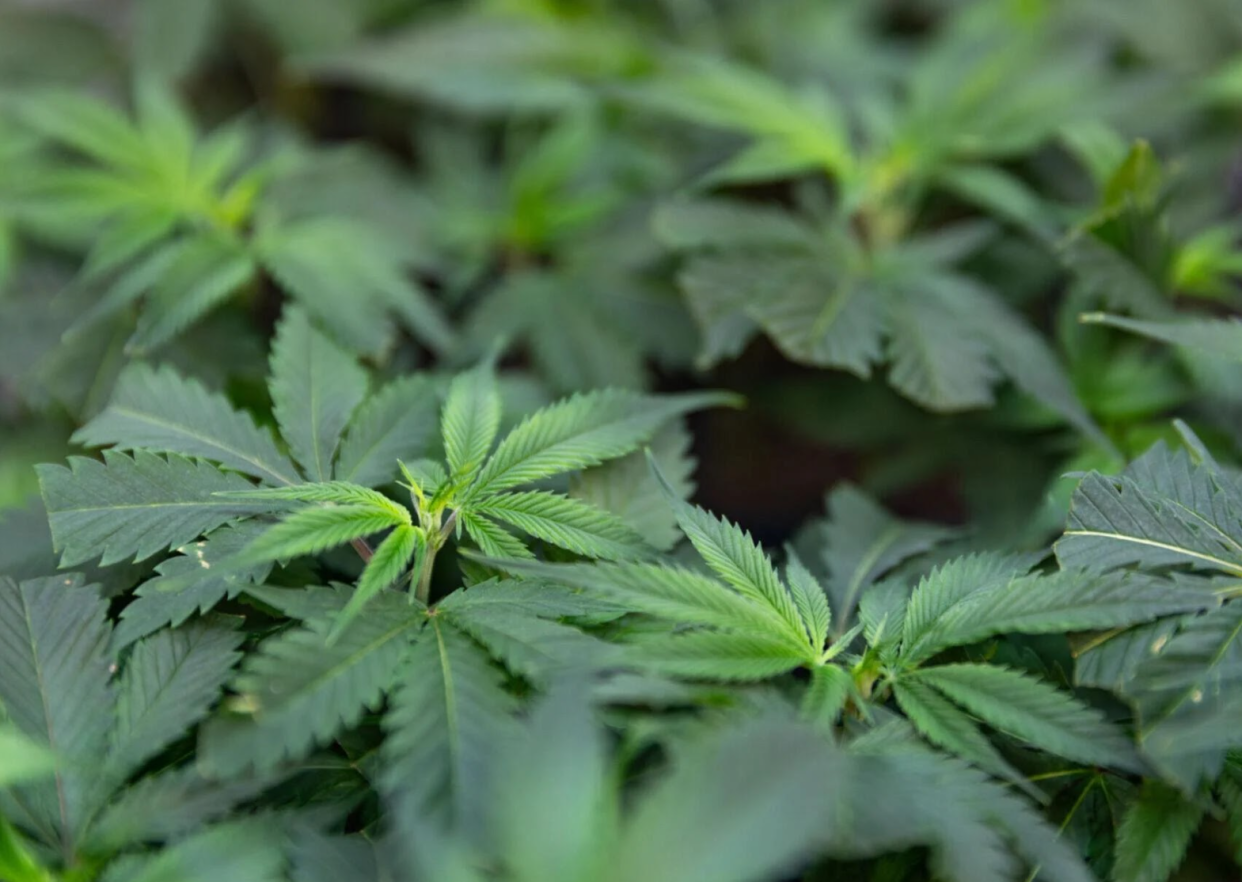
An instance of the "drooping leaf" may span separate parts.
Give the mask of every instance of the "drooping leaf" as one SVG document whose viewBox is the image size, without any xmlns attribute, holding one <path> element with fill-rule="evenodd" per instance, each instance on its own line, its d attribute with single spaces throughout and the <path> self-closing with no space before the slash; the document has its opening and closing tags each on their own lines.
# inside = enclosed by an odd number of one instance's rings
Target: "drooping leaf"
<svg viewBox="0 0 1242 882">
<path fill-rule="evenodd" d="M 143 560 L 165 549 L 183 546 L 233 519 L 262 510 L 253 504 L 217 496 L 217 492 L 247 489 L 252 485 L 238 475 L 227 474 L 206 463 L 172 455 L 165 458 L 138 449 L 132 456 L 104 450 L 102 462 L 71 456 L 68 467 L 43 465 L 37 467 L 56 549 L 60 550 L 62 566 L 72 566 L 98 557 L 104 566 L 127 560 Z"/>
<path fill-rule="evenodd" d="M 195 380 L 181 377 L 172 367 L 153 368 L 136 362 L 121 373 L 109 404 L 102 412 L 75 433 L 73 442 L 92 447 L 112 445 L 121 450 L 143 449 L 205 458 L 272 484 L 290 484 L 299 481 L 295 468 L 277 449 L 269 433 L 257 427 L 248 415 L 234 409 L 222 395 L 210 392 Z"/>
<path fill-rule="evenodd" d="M 332 477 L 334 460 L 342 433 L 352 414 L 367 393 L 367 375 L 352 358 L 312 326 L 304 311 L 289 308 L 282 319 L 272 346 L 270 388 L 276 417 L 282 433 L 294 456 L 312 480 L 327 481 Z"/>
</svg>

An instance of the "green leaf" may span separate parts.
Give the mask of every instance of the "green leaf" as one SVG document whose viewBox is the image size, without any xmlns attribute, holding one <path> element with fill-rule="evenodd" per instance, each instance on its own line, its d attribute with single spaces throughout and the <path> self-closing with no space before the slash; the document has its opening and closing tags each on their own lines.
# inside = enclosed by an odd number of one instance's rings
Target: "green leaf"
<svg viewBox="0 0 1242 882">
<path fill-rule="evenodd" d="M 425 813 L 446 814 L 473 830 L 483 819 L 488 797 L 487 778 L 498 747 L 512 738 L 514 700 L 501 688 L 501 673 L 491 666 L 485 654 L 465 636 L 433 618 L 396 676 L 400 684 L 394 694 L 391 711 L 385 719 L 386 738 L 383 749 L 388 762 L 382 783 L 387 790 L 398 792 Z"/>
<path fill-rule="evenodd" d="M 1020 786 L 1030 795 L 1041 797 L 1041 792 L 1027 781 L 1025 777 L 1008 763 L 982 733 L 970 718 L 928 685 L 905 677 L 893 682 L 893 693 L 901 709 L 924 737 L 937 746 L 972 763 L 984 771 Z"/>
<path fill-rule="evenodd" d="M 615 658 L 615 647 L 569 626 L 537 617 L 528 611 L 494 605 L 459 605 L 448 608 L 450 622 L 479 642 L 515 673 L 541 685 L 551 683 L 559 676 L 578 674 L 597 669 Z"/>
<path fill-rule="evenodd" d="M 822 650 L 826 642 L 831 624 L 831 612 L 826 593 L 824 589 L 796 555 L 791 547 L 787 551 L 786 578 L 796 607 L 808 633 L 812 650 Z"/>
<path fill-rule="evenodd" d="M 394 380 L 363 402 L 352 419 L 341 446 L 335 476 L 340 480 L 367 486 L 379 486 L 394 479 L 396 460 L 412 461 L 427 455 L 436 426 L 439 398 L 431 381 L 426 377 L 415 375 Z"/>
<path fill-rule="evenodd" d="M 136 862 L 124 861 L 114 862 L 101 878 L 101 882 L 210 882 L 223 878 L 236 882 L 283 882 L 284 859 L 277 830 L 267 823 L 250 819 L 233 821 L 212 826 L 185 839 L 145 860 Z"/>
<path fill-rule="evenodd" d="M 666 422 L 685 413 L 705 407 L 732 401 L 732 397 L 712 392 L 662 397 L 646 396 L 623 390 L 610 389 L 576 395 L 532 414 L 506 436 L 480 474 L 472 494 L 476 495 L 499 491 L 565 472 L 594 466 L 634 451 Z"/>
<path fill-rule="evenodd" d="M 1174 789 L 1157 781 L 1144 781 L 1135 801 L 1127 807 L 1117 831 L 1116 858 L 1112 878 L 1117 882 L 1165 882 L 1181 863 L 1203 816 L 1203 809 L 1185 798 Z"/>
<path fill-rule="evenodd" d="M 171 454 L 166 458 L 138 449 L 132 456 L 106 449 L 102 462 L 70 456 L 68 468 L 54 465 L 37 466 L 55 547 L 61 552 L 61 566 L 72 566 L 98 557 L 102 566 L 129 560 L 143 560 L 166 549 L 180 547 L 236 518 L 262 510 L 259 506 L 217 496 L 217 492 L 250 488 L 244 477 L 223 472 L 206 463 Z"/>
<path fill-rule="evenodd" d="M 651 546 L 660 551 L 669 551 L 681 537 L 674 514 L 668 507 L 663 492 L 651 471 L 644 454 L 638 451 L 581 472 L 570 478 L 570 496 L 617 515 L 644 538 Z M 694 490 L 693 473 L 696 461 L 690 454 L 692 437 L 680 420 L 667 425 L 652 438 L 650 446 L 652 454 L 679 498 L 687 499 Z"/>
<path fill-rule="evenodd" d="M 264 778 L 225 782 L 207 781 L 193 767 L 175 769 L 144 778 L 125 788 L 111 804 L 104 808 L 90 827 L 82 850 L 94 853 L 112 853 L 128 846 L 185 835 L 202 828 L 207 822 L 225 816 L 239 804 L 256 796 L 272 782 Z"/>
<path fill-rule="evenodd" d="M 1103 324 L 1182 347 L 1194 349 L 1236 361 L 1242 360 L 1242 322 L 1236 319 L 1195 319 L 1170 322 L 1145 321 L 1100 313 L 1088 313 L 1079 317 L 1082 322 L 1090 324 Z"/>
<path fill-rule="evenodd" d="M 375 550 L 371 559 L 367 562 L 356 588 L 348 603 L 338 615 L 328 636 L 329 644 L 335 643 L 340 635 L 374 596 L 400 578 L 418 549 L 426 541 L 420 529 L 402 523 L 394 529 Z"/>
<path fill-rule="evenodd" d="M 836 665 L 819 665 L 811 669 L 811 681 L 800 702 L 799 711 L 800 718 L 824 732 L 832 733 L 848 701 L 858 695 L 852 675 Z"/>
<path fill-rule="evenodd" d="M 285 559 L 319 552 L 372 534 L 393 526 L 406 526 L 401 519 L 390 512 L 369 506 L 353 505 L 307 508 L 292 513 L 270 528 L 240 553 L 239 562 L 248 563 L 265 560 Z"/>
<path fill-rule="evenodd" d="M 1161 442 L 1131 464 L 1122 477 L 1112 478 L 1095 473 L 1087 474 L 1073 494 L 1066 532 L 1054 547 L 1063 567 L 1085 566 L 1107 568 L 1136 564 L 1153 567 L 1183 564 L 1206 570 L 1242 576 L 1242 521 L 1210 469 L 1195 465 L 1185 451 L 1172 452 Z"/>
<path fill-rule="evenodd" d="M 994 580 L 978 586 L 951 606 L 939 608 L 903 655 L 908 662 L 919 662 L 951 646 L 967 645 L 993 635 L 1007 633 L 1050 634 L 1126 627 L 1165 616 L 1202 610 L 1218 605 L 1218 598 L 1205 591 L 1197 592 L 1165 580 L 1134 574 L 1065 570 L 1060 573 Z M 918 590 L 931 591 L 925 579 Z M 946 575 L 938 571 L 938 581 L 943 584 Z"/>
<path fill-rule="evenodd" d="M 741 594 L 770 607 L 784 623 L 788 632 L 796 636 L 799 642 L 805 640 L 805 629 L 789 592 L 779 579 L 771 561 L 748 533 L 727 521 L 678 499 L 653 462 L 652 466 L 664 487 L 683 531 L 710 568 Z"/>
<path fill-rule="evenodd" d="M 791 647 L 787 640 L 755 633 L 700 632 L 696 633 L 659 635 L 637 640 L 628 655 L 634 662 L 663 672 L 691 678 L 733 681 L 754 681 L 777 676 L 808 663 L 806 651 Z"/>
<path fill-rule="evenodd" d="M 1120 732 L 1107 723 L 1102 714 L 1051 685 L 1011 669 L 997 665 L 954 664 L 925 669 L 909 674 L 905 677 L 932 687 L 997 729 L 1052 753 L 1086 763 L 1130 770 L 1140 768 L 1132 745 Z"/>
<path fill-rule="evenodd" d="M 179 554 L 160 563 L 156 568 L 158 575 L 145 581 L 135 589 L 135 597 L 123 610 L 113 635 L 113 648 L 121 648 L 166 626 L 177 627 L 197 613 L 206 613 L 227 597 L 234 597 L 247 585 L 262 581 L 272 568 L 266 562 L 247 567 L 235 567 L 232 559 L 267 528 L 259 521 L 246 521 L 236 525 L 227 525 L 213 532 L 204 539 L 178 549 Z M 177 585 L 181 580 L 188 577 L 188 583 Z"/>
<path fill-rule="evenodd" d="M 533 536 L 584 556 L 609 560 L 628 559 L 645 556 L 649 550 L 639 534 L 614 515 L 574 499 L 546 491 L 524 491 L 476 499 L 469 503 L 471 510 L 508 523 Z"/>
<path fill-rule="evenodd" d="M 1188 794 L 1194 794 L 1203 780 L 1214 780 L 1220 773 L 1227 751 L 1239 744 L 1239 732 L 1236 724 L 1242 705 L 1236 686 L 1242 666 L 1242 604 L 1233 601 L 1210 613 L 1185 619 L 1175 636 L 1155 635 L 1125 692 L 1138 710 L 1137 736 L 1141 749 L 1166 778 Z"/>
<path fill-rule="evenodd" d="M 822 557 L 829 574 L 828 591 L 835 617 L 837 636 L 847 630 L 853 619 L 854 609 L 863 590 L 902 561 L 929 549 L 954 535 L 954 531 L 937 525 L 899 521 L 859 490 L 848 483 L 835 488 L 827 498 L 828 521 L 820 527 L 825 542 Z"/>
<path fill-rule="evenodd" d="M 71 849 L 99 798 L 93 772 L 106 748 L 113 721 L 114 692 L 110 680 L 106 606 L 94 586 L 83 586 L 81 576 L 67 575 L 21 582 L 0 575 L 0 700 L 13 726 L 37 745 L 48 748 L 60 764 L 53 781 L 30 783 L 25 789 L 29 811 L 49 838 Z"/>
<path fill-rule="evenodd" d="M 117 720 L 107 761 L 111 769 L 122 776 L 136 769 L 201 720 L 218 698 L 241 654 L 237 651 L 243 638 L 234 625 L 220 618 L 183 625 L 176 629 L 164 629 L 140 641 L 134 647 L 120 677 L 117 702 Z"/>
<path fill-rule="evenodd" d="M 367 374 L 351 357 L 313 327 L 305 312 L 289 308 L 281 321 L 272 347 L 270 388 L 276 417 L 283 437 L 297 460 L 312 480 L 327 481 L 332 477 L 334 460 L 342 433 L 352 414 L 367 393 Z"/>
<path fill-rule="evenodd" d="M 393 518 L 394 523 L 411 523 L 410 511 L 379 492 L 367 487 L 342 481 L 302 483 L 292 487 L 262 488 L 228 492 L 219 494 L 234 498 L 260 501 L 264 500 L 312 502 L 366 508 Z M 274 506 L 278 509 L 284 506 Z"/>
<path fill-rule="evenodd" d="M 127 352 L 141 354 L 156 350 L 246 284 L 256 273 L 256 263 L 242 244 L 229 238 L 199 234 L 188 241 L 162 273 L 150 292 L 134 333 L 127 344 Z"/>
<path fill-rule="evenodd" d="M 471 479 L 489 452 L 499 429 L 501 414 L 501 403 L 492 365 L 487 361 L 470 370 L 455 377 L 450 385 L 441 420 L 444 447 L 448 464 L 454 480 L 460 482 Z"/>
<path fill-rule="evenodd" d="M 56 768 L 55 756 L 45 746 L 22 734 L 16 727 L 0 724 L 0 789 L 6 788 L 51 776 Z"/>
<path fill-rule="evenodd" d="M 468 510 L 458 510 L 459 520 L 469 535 L 478 545 L 485 555 L 493 558 L 502 559 L 534 560 L 534 554 L 516 537 L 488 518 Z"/>
<path fill-rule="evenodd" d="M 366 710 L 378 707 L 385 693 L 398 678 L 410 641 L 426 619 L 422 605 L 411 605 L 406 597 L 379 594 L 331 647 L 325 641 L 333 619 L 328 615 L 264 641 L 257 652 L 248 655 L 233 687 L 240 697 L 235 706 L 248 712 L 252 718 L 218 718 L 205 725 L 199 756 L 202 767 L 215 774 L 230 775 L 249 767 L 266 771 L 286 759 L 301 757 L 314 746 L 325 743 L 343 727 L 355 724 Z"/>
<path fill-rule="evenodd" d="M 72 441 L 92 448 L 111 445 L 124 450 L 140 449 L 206 458 L 271 484 L 290 484 L 299 481 L 295 467 L 278 451 L 268 431 L 258 428 L 247 414 L 234 409 L 223 395 L 210 392 L 194 379 L 183 378 L 171 367 L 154 368 L 137 362 L 123 369 L 107 408 L 75 433 Z"/>
</svg>

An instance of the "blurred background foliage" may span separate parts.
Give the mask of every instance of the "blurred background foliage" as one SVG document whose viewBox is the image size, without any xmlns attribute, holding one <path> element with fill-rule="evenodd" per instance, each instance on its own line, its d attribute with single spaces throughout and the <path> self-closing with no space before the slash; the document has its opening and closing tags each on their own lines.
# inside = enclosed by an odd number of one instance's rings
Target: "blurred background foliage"
<svg viewBox="0 0 1242 882">
<path fill-rule="evenodd" d="M 407 0 L 6 0 L 0 8 L 0 572 L 34 573 L 50 555 L 32 464 L 64 457 L 73 431 L 105 406 L 120 368 L 133 359 L 171 363 L 262 414 L 267 343 L 283 302 L 293 300 L 383 373 L 460 370 L 504 339 L 507 403 L 517 413 L 565 392 L 607 385 L 664 390 L 717 386 L 743 392 L 749 406 L 692 418 L 699 502 L 778 544 L 824 511 L 826 493 L 848 481 L 901 516 L 967 527 L 962 544 L 1039 548 L 1061 528 L 1075 470 L 1117 471 L 1183 417 L 1224 462 L 1236 461 L 1242 439 L 1242 377 L 1237 359 L 1191 346 L 1171 346 L 1079 317 L 1102 309 L 1151 322 L 1229 315 L 1238 307 L 1242 248 L 1242 7 L 1233 0 Z M 1185 878 L 1210 878 L 1217 847 L 1206 840 L 1184 869 Z"/>
<path fill-rule="evenodd" d="M 1078 318 L 1101 309 L 1151 321 L 1230 313 L 1237 304 L 1242 183 L 1242 9 L 1232 0 L 627 0 L 181 0 L 6 2 L 0 9 L 0 496 L 12 529 L 38 518 L 33 463 L 62 457 L 73 429 L 101 409 L 127 360 L 169 361 L 260 411 L 266 342 L 285 298 L 299 301 L 345 345 L 387 372 L 460 369 L 504 338 L 506 369 L 526 403 L 601 384 L 670 390 L 710 384 L 743 392 L 749 407 L 694 418 L 700 501 L 776 543 L 791 536 L 837 483 L 850 480 L 903 515 L 972 526 L 978 542 L 1036 547 L 1060 528 L 1071 484 L 1062 474 L 1091 467 L 1114 472 L 1182 417 L 1226 460 L 1242 445 L 1242 383 L 1236 361 L 1190 347 L 1171 347 Z"/>
</svg>

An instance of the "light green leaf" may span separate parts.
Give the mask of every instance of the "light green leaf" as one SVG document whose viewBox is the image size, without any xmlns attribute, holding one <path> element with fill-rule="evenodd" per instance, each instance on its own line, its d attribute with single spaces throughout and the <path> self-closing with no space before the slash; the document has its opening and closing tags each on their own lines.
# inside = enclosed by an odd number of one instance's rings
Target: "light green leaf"
<svg viewBox="0 0 1242 882">
<path fill-rule="evenodd" d="M 472 478 L 491 449 L 500 425 L 501 404 L 492 364 L 485 361 L 471 370 L 456 376 L 450 385 L 441 420 L 445 454 L 454 481 L 463 481 Z"/>
<path fill-rule="evenodd" d="M 249 415 L 234 409 L 223 395 L 210 392 L 194 379 L 184 378 L 170 367 L 155 368 L 136 362 L 123 369 L 107 408 L 75 433 L 72 441 L 91 447 L 113 446 L 125 450 L 143 449 L 205 458 L 273 484 L 289 484 L 299 481 L 295 467 L 277 449 L 269 433 L 255 425 Z"/>
<path fill-rule="evenodd" d="M 346 605 L 338 615 L 328 636 L 329 644 L 335 643 L 340 635 L 374 596 L 402 576 L 411 560 L 425 540 L 419 529 L 407 524 L 401 524 L 394 529 L 375 550 L 371 560 L 367 562 L 355 591 Z"/>
<path fill-rule="evenodd" d="M 392 513 L 369 506 L 338 505 L 303 509 L 289 515 L 266 531 L 240 553 L 239 562 L 248 563 L 264 560 L 285 559 L 320 552 L 356 539 L 362 538 L 390 527 L 406 525 Z"/>
<path fill-rule="evenodd" d="M 312 480 L 327 481 L 332 477 L 334 460 L 342 433 L 352 414 L 367 393 L 367 374 L 351 357 L 313 327 L 303 311 L 290 308 L 284 314 L 272 346 L 270 388 L 276 417 L 282 433 L 294 456 Z"/>
<path fill-rule="evenodd" d="M 687 412 L 735 400 L 730 396 L 712 392 L 660 397 L 641 395 L 630 391 L 610 389 L 581 394 L 556 403 L 529 416 L 503 440 L 480 474 L 472 494 L 478 495 L 510 488 L 561 473 L 591 467 L 634 451 L 664 423 Z"/>
<path fill-rule="evenodd" d="M 807 652 L 791 647 L 787 640 L 755 633 L 699 632 L 683 634 L 671 634 L 646 637 L 635 642 L 627 654 L 635 663 L 652 667 L 661 672 L 694 678 L 730 681 L 754 681 L 777 676 L 808 663 Z"/>
<path fill-rule="evenodd" d="M 791 547 L 787 551 L 786 578 L 794 601 L 809 636 L 811 648 L 815 650 L 823 650 L 831 624 L 831 612 L 826 593 L 824 589 L 796 555 Z"/>
<path fill-rule="evenodd" d="M 180 547 L 235 518 L 263 510 L 261 506 L 216 496 L 218 492 L 252 487 L 242 476 L 224 473 L 207 463 L 172 455 L 165 458 L 138 449 L 132 456 L 106 449 L 102 462 L 70 456 L 68 468 L 55 465 L 37 466 L 55 547 L 61 552 L 61 566 L 72 566 L 97 557 L 104 566 L 128 560 L 143 560 L 169 548 Z"/>
<path fill-rule="evenodd" d="M 516 537 L 490 519 L 480 514 L 467 510 L 458 510 L 459 520 L 469 535 L 478 545 L 485 555 L 499 559 L 534 560 L 534 554 Z"/>
<path fill-rule="evenodd" d="M 997 729 L 1057 755 L 1087 763 L 1130 770 L 1141 768 L 1129 739 L 1105 720 L 1103 714 L 1051 685 L 1014 670 L 998 665 L 954 664 L 925 669 L 909 674 L 905 677 L 932 687 Z"/>
<path fill-rule="evenodd" d="M 535 537 L 585 556 L 609 560 L 628 559 L 645 556 L 649 550 L 639 534 L 614 515 L 574 499 L 545 491 L 524 491 L 476 499 L 469 504 L 472 511 L 506 522 Z"/>
<path fill-rule="evenodd" d="M 14 726 L 0 724 L 0 789 L 37 780 L 52 775 L 56 766 L 55 757 L 47 747 L 24 735 Z"/>
<path fill-rule="evenodd" d="M 800 718 L 824 732 L 833 733 L 837 722 L 848 701 L 856 695 L 857 691 L 852 676 L 845 670 L 834 665 L 820 665 L 811 669 L 811 681 L 800 702 L 799 711 Z"/>
<path fill-rule="evenodd" d="M 277 502 L 292 501 L 310 502 L 367 508 L 386 515 L 401 523 L 411 523 L 410 511 L 379 492 L 367 487 L 343 481 L 303 483 L 291 487 L 261 488 L 218 494 L 233 498 L 259 501 L 272 500 Z M 285 508 L 279 504 L 276 509 Z"/>
</svg>

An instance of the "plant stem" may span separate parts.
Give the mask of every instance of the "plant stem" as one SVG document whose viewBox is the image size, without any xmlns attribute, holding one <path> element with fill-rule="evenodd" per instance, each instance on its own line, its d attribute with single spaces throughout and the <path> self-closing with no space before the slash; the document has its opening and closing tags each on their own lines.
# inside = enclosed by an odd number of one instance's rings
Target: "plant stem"
<svg viewBox="0 0 1242 882">
<path fill-rule="evenodd" d="M 350 544 L 360 556 L 364 563 L 368 563 L 371 559 L 373 555 L 373 551 L 365 539 L 360 539 L 351 540 Z"/>
<path fill-rule="evenodd" d="M 417 600 L 424 604 L 428 604 L 430 589 L 430 583 L 436 556 L 440 546 L 434 533 L 429 542 L 427 552 L 422 563 L 414 595 Z"/>
</svg>

